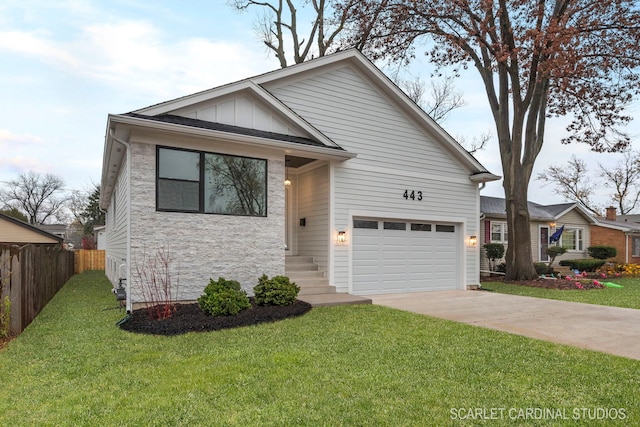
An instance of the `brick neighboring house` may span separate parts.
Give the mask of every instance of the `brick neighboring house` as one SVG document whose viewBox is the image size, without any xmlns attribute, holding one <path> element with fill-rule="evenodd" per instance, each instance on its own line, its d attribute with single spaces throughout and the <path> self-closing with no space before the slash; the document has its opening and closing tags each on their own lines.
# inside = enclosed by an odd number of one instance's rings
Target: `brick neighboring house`
<svg viewBox="0 0 640 427">
<path fill-rule="evenodd" d="M 591 244 L 594 246 L 611 246 L 617 248 L 617 256 L 612 260 L 618 263 L 640 263 L 640 223 L 632 221 L 634 216 L 629 215 L 618 218 L 614 207 L 608 207 L 604 218 L 596 217 L 596 223 L 591 225 Z"/>
</svg>

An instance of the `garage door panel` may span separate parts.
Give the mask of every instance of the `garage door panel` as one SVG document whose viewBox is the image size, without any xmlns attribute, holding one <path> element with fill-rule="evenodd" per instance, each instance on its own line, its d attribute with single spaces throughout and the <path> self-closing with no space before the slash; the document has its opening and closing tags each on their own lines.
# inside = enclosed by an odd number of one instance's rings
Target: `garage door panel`
<svg viewBox="0 0 640 427">
<path fill-rule="evenodd" d="M 405 221 L 405 230 L 385 229 L 383 225 L 386 221 L 393 222 L 393 227 L 402 228 L 401 221 L 378 219 L 378 229 L 353 227 L 353 292 L 361 294 L 456 289 L 458 285 L 458 228 L 451 225 L 423 224 L 412 227 L 410 221 Z"/>
</svg>

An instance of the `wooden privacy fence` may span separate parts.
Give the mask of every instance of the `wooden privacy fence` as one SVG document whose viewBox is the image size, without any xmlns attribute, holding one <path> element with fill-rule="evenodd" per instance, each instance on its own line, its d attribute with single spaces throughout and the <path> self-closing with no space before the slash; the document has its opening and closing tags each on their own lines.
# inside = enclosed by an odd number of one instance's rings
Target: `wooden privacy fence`
<svg viewBox="0 0 640 427">
<path fill-rule="evenodd" d="M 20 247 L 5 245 L 0 245 L 0 297 L 4 300 L 5 296 L 9 296 L 11 302 L 10 309 L 11 332 L 18 334 L 24 330 L 58 291 L 74 274 L 74 253 L 56 246 L 30 244 Z"/>
<path fill-rule="evenodd" d="M 76 250 L 75 253 L 75 273 L 78 274 L 83 272 L 87 270 L 105 270 L 105 250 Z"/>
</svg>

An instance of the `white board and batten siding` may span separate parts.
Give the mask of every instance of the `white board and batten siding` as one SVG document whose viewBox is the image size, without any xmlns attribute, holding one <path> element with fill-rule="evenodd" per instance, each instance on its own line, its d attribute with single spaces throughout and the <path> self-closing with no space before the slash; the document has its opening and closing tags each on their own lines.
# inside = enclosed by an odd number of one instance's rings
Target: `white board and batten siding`
<svg viewBox="0 0 640 427">
<path fill-rule="evenodd" d="M 264 131 L 284 134 L 294 136 L 301 136 L 296 130 L 286 124 L 287 120 L 271 112 L 264 106 L 254 98 L 249 96 L 237 96 L 233 97 L 229 96 L 222 99 L 217 99 L 191 107 L 181 109 L 173 112 L 173 114 L 184 117 Z"/>
<path fill-rule="evenodd" d="M 351 281 L 354 271 L 354 251 L 358 251 L 365 236 L 357 235 L 353 229 L 353 219 L 361 217 L 426 222 L 455 225 L 455 243 L 447 243 L 448 247 L 455 246 L 456 254 L 450 256 L 432 277 L 436 278 L 441 271 L 447 271 L 449 277 L 456 277 L 456 287 L 462 289 L 468 284 L 477 284 L 479 275 L 476 248 L 469 248 L 464 245 L 466 235 L 478 235 L 479 210 L 478 201 L 478 186 L 467 179 L 470 172 L 423 129 L 412 121 L 392 102 L 367 80 L 349 68 L 343 67 L 282 86 L 268 89 L 288 106 L 346 150 L 357 153 L 357 157 L 345 162 L 332 164 L 333 193 L 331 202 L 333 217 L 331 221 L 332 232 L 341 229 L 349 230 L 351 250 L 335 247 L 331 280 L 338 290 L 356 292 Z M 388 240 L 380 241 L 381 236 L 368 236 L 384 248 L 404 238 L 390 235 Z M 422 200 L 404 199 L 404 190 L 422 192 Z"/>
</svg>

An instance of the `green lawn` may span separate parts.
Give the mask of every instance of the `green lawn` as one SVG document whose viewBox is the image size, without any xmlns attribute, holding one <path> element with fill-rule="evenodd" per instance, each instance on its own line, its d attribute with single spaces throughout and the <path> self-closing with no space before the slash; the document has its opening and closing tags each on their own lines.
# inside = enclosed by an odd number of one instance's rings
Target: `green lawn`
<svg viewBox="0 0 640 427">
<path fill-rule="evenodd" d="M 316 308 L 302 317 L 254 327 L 170 337 L 138 335 L 122 331 L 114 325 L 124 314 L 112 308 L 117 305 L 101 272 L 89 272 L 72 278 L 21 336 L 0 351 L 0 425 L 21 426 L 98 425 L 273 426 L 482 425 L 482 420 L 466 419 L 471 408 L 476 417 L 493 418 L 487 425 L 535 424 L 540 425 L 575 424 L 574 415 L 584 421 L 599 414 L 618 415 L 617 425 L 640 425 L 640 362 L 371 305 Z M 599 425 L 612 424 L 609 419 Z"/>
<path fill-rule="evenodd" d="M 640 309 L 640 278 L 617 278 L 613 279 L 603 279 L 602 281 L 611 282 L 625 286 L 622 288 L 608 288 L 588 290 L 559 290 L 538 288 L 526 286 L 510 284 L 499 282 L 482 282 L 482 288 L 486 290 L 501 293 L 516 295 L 528 296 L 602 305 Z"/>
</svg>

